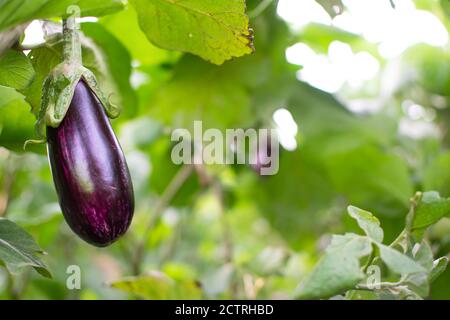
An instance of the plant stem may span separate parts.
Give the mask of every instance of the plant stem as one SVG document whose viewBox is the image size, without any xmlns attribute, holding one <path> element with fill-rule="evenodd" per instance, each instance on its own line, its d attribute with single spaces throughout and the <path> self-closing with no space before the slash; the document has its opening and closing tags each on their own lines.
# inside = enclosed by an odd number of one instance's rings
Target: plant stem
<svg viewBox="0 0 450 320">
<path fill-rule="evenodd" d="M 264 0 L 260 2 L 260 3 L 257 7 L 247 14 L 251 18 L 255 18 L 261 14 L 272 4 L 273 0 Z"/>
<path fill-rule="evenodd" d="M 12 275 L 10 274 L 8 270 L 6 272 L 7 274 L 7 278 L 6 291 L 8 295 L 11 300 L 17 300 L 17 297 L 14 286 L 14 279 Z"/>
<path fill-rule="evenodd" d="M 399 286 L 403 284 L 400 280 L 399 282 L 381 282 L 369 285 L 364 284 L 360 284 L 355 287 L 359 290 L 366 290 L 371 291 L 388 288 L 394 288 Z"/>
<path fill-rule="evenodd" d="M 169 242 L 162 255 L 160 260 L 158 262 L 158 267 L 162 268 L 161 267 L 174 256 L 178 242 L 181 237 L 182 227 L 182 220 L 181 216 L 174 227 L 174 229 L 172 237 L 169 241 Z"/>
<path fill-rule="evenodd" d="M 223 192 L 222 187 L 218 181 L 214 181 L 213 185 L 213 189 L 216 196 L 219 201 L 220 205 L 221 223 L 222 225 L 224 253 L 224 263 L 231 263 L 233 260 L 233 246 L 231 233 L 231 229 L 228 222 L 225 209 Z"/>
<path fill-rule="evenodd" d="M 375 257 L 375 252 L 374 254 L 375 249 L 372 244 L 372 252 L 371 252 L 366 264 L 365 265 L 363 268 L 363 272 L 366 273 L 369 267 L 370 266 L 371 266 L 373 262 Z"/>
<path fill-rule="evenodd" d="M 16 171 L 20 164 L 16 163 L 18 160 L 12 161 L 11 157 L 11 153 L 8 153 L 6 160 L 4 177 L 2 189 L 0 192 L 0 217 L 5 217 L 7 213 L 8 208 L 10 201 L 11 192 L 13 187 L 16 176 Z"/>
<path fill-rule="evenodd" d="M 79 33 L 79 24 L 76 20 L 80 14 L 79 8 L 75 6 L 70 6 L 67 11 L 69 15 L 68 19 L 63 19 L 63 57 L 66 62 L 78 64 L 82 65 L 82 60 L 81 45 Z"/>
<path fill-rule="evenodd" d="M 399 235 L 389 246 L 389 247 L 393 248 L 398 245 L 402 247 L 403 249 L 405 248 L 401 245 L 401 241 L 402 241 L 407 237 L 408 233 L 406 229 L 404 229 Z M 408 245 L 407 242 L 406 245 Z"/>
<path fill-rule="evenodd" d="M 153 229 L 156 223 L 166 208 L 170 203 L 178 191 L 183 185 L 193 172 L 194 168 L 192 165 L 185 165 L 179 170 L 168 186 L 159 200 L 155 208 L 154 212 L 149 221 L 146 228 L 143 236 L 141 240 L 137 245 L 135 253 L 132 267 L 134 275 L 139 275 L 141 272 L 141 268 L 142 262 L 144 255 L 145 246 L 149 237 L 150 233 Z"/>
<path fill-rule="evenodd" d="M 220 215 L 222 231 L 222 238 L 224 254 L 223 253 L 224 264 L 232 264 L 234 259 L 234 252 L 231 228 L 228 221 L 226 213 L 226 208 L 224 200 L 224 195 L 222 186 L 220 182 L 217 178 L 210 175 L 205 169 L 203 165 L 197 165 L 196 168 L 197 173 L 203 183 L 212 187 L 214 193 L 219 202 L 220 206 Z M 230 291 L 231 299 L 235 299 L 237 297 L 238 285 L 237 281 L 232 281 L 230 285 Z"/>
</svg>

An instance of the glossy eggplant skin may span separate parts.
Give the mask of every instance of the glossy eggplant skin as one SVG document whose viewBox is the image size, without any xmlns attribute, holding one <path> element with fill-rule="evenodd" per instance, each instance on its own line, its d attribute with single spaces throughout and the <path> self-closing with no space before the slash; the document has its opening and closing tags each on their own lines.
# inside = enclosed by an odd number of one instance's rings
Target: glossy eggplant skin
<svg viewBox="0 0 450 320">
<path fill-rule="evenodd" d="M 85 241 L 96 246 L 103 247 L 112 243 L 125 233 L 131 222 L 134 209 L 134 196 L 131 178 L 121 147 L 113 131 L 108 118 L 100 102 L 84 81 L 80 80 L 76 87 L 72 101 L 66 115 L 58 128 L 47 127 L 48 155 L 54 182 L 63 214 L 71 229 Z"/>
</svg>

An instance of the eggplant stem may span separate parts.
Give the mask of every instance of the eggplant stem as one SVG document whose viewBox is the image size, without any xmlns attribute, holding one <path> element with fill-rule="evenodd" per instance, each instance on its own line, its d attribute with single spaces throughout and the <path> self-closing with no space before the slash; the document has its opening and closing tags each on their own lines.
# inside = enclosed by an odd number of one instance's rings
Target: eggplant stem
<svg viewBox="0 0 450 320">
<path fill-rule="evenodd" d="M 80 26 L 76 19 L 80 17 L 80 7 L 72 5 L 68 7 L 67 11 L 68 17 L 63 20 L 63 57 L 65 62 L 77 64 L 82 66 L 81 40 L 80 42 L 79 30 Z"/>
<path fill-rule="evenodd" d="M 48 141 L 46 139 L 43 139 L 39 140 L 26 140 L 23 146 L 23 150 L 26 151 L 27 146 L 33 144 L 44 144 Z"/>
</svg>

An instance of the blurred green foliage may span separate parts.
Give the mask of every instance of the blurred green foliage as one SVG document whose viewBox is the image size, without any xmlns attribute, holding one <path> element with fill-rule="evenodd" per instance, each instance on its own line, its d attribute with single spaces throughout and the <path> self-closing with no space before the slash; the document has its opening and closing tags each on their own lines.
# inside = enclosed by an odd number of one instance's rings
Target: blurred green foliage
<svg viewBox="0 0 450 320">
<path fill-rule="evenodd" d="M 276 0 L 262 8 L 257 0 L 246 1 L 250 19 L 255 34 L 255 52 L 217 66 L 190 54 L 164 50 L 148 42 L 154 34 L 153 26 L 146 26 L 147 36 L 138 27 L 149 12 L 141 13 L 139 24 L 133 7 L 122 8 L 118 1 L 104 0 L 85 10 L 91 15 L 103 16 L 96 22 L 83 23 L 85 64 L 97 74 L 105 90 L 123 106 L 122 116 L 112 122 L 126 155 L 135 188 L 136 204 L 135 217 L 128 233 L 114 245 L 105 249 L 93 248 L 76 237 L 70 230 L 61 215 L 43 145 L 22 151 L 23 142 L 34 136 L 34 116 L 29 110 L 39 105 L 42 82 L 48 72 L 59 61 L 60 44 L 35 48 L 27 55 L 36 73 L 28 89 L 20 88 L 26 79 L 16 82 L 21 93 L 0 84 L 0 215 L 22 226 L 48 254 L 42 257 L 52 274 L 52 279 L 43 278 L 27 267 L 12 277 L 0 266 L 0 298 L 42 299 L 189 298 L 292 298 L 298 284 L 306 278 L 325 251 L 333 233 L 358 232 L 358 224 L 346 214 L 347 205 L 354 205 L 374 213 L 383 226 L 385 243 L 391 243 L 404 228 L 411 197 L 418 191 L 434 190 L 444 197 L 450 197 L 450 71 L 449 47 L 437 48 L 422 44 L 409 48 L 397 61 L 386 59 L 378 54 L 377 46 L 359 35 L 331 26 L 311 24 L 299 30 L 290 27 L 276 13 Z M 292 151 L 281 148 L 279 173 L 263 178 L 244 165 L 217 165 L 187 170 L 171 163 L 171 129 L 182 127 L 190 129 L 194 120 L 202 120 L 205 128 L 274 128 L 273 112 L 280 108 L 288 109 L 298 126 L 297 149 Z M 297 79 L 296 74 L 300 66 L 287 63 L 285 49 L 298 42 L 305 43 L 318 53 L 326 55 L 333 40 L 349 44 L 355 53 L 366 51 L 373 54 L 382 67 L 380 73 L 356 93 L 346 88 L 334 96 Z M 412 137 L 401 133 L 399 127 L 409 119 L 404 101 L 412 101 L 424 107 L 426 113 L 434 116 L 427 120 L 440 134 Z M 450 249 L 450 222 L 443 218 L 425 234 L 435 256 L 446 256 Z M 0 19 L 0 30 L 36 18 L 56 17 L 62 10 L 35 14 L 31 7 L 10 19 Z M 417 6 L 438 16 L 450 31 L 446 1 L 416 1 Z M 430 298 L 450 299 L 450 273 L 449 269 L 431 285 Z M 66 289 L 67 269 L 71 264 L 81 267 L 81 290 Z M 350 102 L 354 97 L 380 106 L 375 112 L 356 113 L 351 111 Z M 354 248 L 352 258 L 357 260 L 369 253 L 371 244 L 363 239 L 363 247 Z M 394 68 L 398 76 L 383 90 L 383 73 Z M 199 56 L 220 63 L 225 56 Z M 107 5 L 104 14 L 96 13 L 102 3 Z M 197 47 L 178 49 L 199 54 Z M 0 9 L 7 5 L 10 1 L 0 1 Z M 146 1 L 135 1 L 137 7 Z M 350 274 L 348 282 L 354 284 Z"/>
</svg>

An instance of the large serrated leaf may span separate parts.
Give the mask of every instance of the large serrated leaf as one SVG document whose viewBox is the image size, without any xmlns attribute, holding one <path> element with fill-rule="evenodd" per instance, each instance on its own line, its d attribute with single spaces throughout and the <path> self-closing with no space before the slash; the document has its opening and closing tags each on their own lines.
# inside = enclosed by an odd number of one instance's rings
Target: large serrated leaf
<svg viewBox="0 0 450 320">
<path fill-rule="evenodd" d="M 17 89 L 22 89 L 28 86 L 33 79 L 35 74 L 34 70 L 28 58 L 21 52 L 13 50 L 8 50 L 4 55 L 0 57 L 0 85 L 10 87 Z"/>
<path fill-rule="evenodd" d="M 15 273 L 22 267 L 31 266 L 42 275 L 46 277 L 51 277 L 50 273 L 46 266 L 36 255 L 43 252 L 42 249 L 38 246 L 32 237 L 22 229 L 14 223 L 4 218 L 0 218 L 0 259 L 6 266 L 10 272 Z"/>
<path fill-rule="evenodd" d="M 187 0 L 183 1 L 163 0 L 132 0 L 131 2 L 137 10 L 140 27 L 151 42 L 160 47 L 167 49 L 193 53 L 215 64 L 220 64 L 229 59 L 251 53 L 253 49 L 252 33 L 249 29 L 249 20 L 245 12 L 246 8 L 244 0 Z"/>
<path fill-rule="evenodd" d="M 327 298 L 341 293 L 346 290 L 352 289 L 364 276 L 360 267 L 360 259 L 370 254 L 372 250 L 371 242 L 369 238 L 360 236 L 353 234 L 347 234 L 343 236 L 337 235 L 333 236 L 332 243 L 327 249 L 325 254 L 318 263 L 312 272 L 300 285 L 295 293 L 295 297 L 301 299 L 308 299 Z"/>
<path fill-rule="evenodd" d="M 156 93 L 150 106 L 151 116 L 174 127 L 192 129 L 194 120 L 203 120 L 203 127 L 223 129 L 237 127 L 245 127 L 247 120 L 251 117 L 250 108 L 250 97 L 246 85 L 246 78 L 239 69 L 239 60 L 220 67 L 207 63 L 194 56 L 185 56 L 176 65 L 173 78 L 162 86 Z"/>
</svg>

